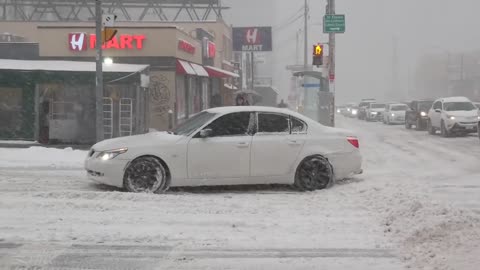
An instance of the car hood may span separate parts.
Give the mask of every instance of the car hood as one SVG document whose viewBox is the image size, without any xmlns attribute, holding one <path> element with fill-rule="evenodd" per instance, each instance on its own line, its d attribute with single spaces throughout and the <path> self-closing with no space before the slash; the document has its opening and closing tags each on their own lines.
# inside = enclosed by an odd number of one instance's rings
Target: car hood
<svg viewBox="0 0 480 270">
<path fill-rule="evenodd" d="M 151 144 L 155 143 L 156 145 L 169 144 L 174 143 L 178 141 L 183 138 L 183 136 L 175 135 L 170 133 L 164 132 L 153 132 L 150 133 L 139 135 L 109 139 L 100 142 L 96 144 L 92 147 L 96 151 L 103 151 L 116 149 L 123 148 L 143 146 L 153 145 Z"/>
<path fill-rule="evenodd" d="M 385 110 L 386 109 L 378 108 L 373 108 L 369 110 L 372 112 L 384 112 Z"/>
<path fill-rule="evenodd" d="M 446 114 L 451 116 L 462 117 L 470 117 L 477 116 L 479 115 L 478 110 L 473 110 L 471 111 L 445 111 Z"/>
<path fill-rule="evenodd" d="M 391 111 L 389 112 L 395 115 L 405 115 L 406 113 L 406 111 Z"/>
</svg>

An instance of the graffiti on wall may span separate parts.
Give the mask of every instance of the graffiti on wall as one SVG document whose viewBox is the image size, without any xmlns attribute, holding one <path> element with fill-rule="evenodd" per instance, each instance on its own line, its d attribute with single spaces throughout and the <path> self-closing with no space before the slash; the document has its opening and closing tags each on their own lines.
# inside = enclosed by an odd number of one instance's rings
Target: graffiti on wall
<svg viewBox="0 0 480 270">
<path fill-rule="evenodd" d="M 161 75 L 155 75 L 150 78 L 150 91 L 152 110 L 152 114 L 159 116 L 163 116 L 167 114 L 170 107 L 170 95 L 171 95 L 169 87 L 168 88 L 169 80 L 165 76 Z"/>
</svg>

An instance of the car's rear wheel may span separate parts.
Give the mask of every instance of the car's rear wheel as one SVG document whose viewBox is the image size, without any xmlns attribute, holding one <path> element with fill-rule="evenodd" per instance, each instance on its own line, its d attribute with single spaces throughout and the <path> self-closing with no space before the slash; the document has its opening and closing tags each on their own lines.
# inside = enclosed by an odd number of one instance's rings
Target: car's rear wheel
<svg viewBox="0 0 480 270">
<path fill-rule="evenodd" d="M 435 135 L 436 130 L 435 129 L 432 124 L 430 119 L 428 119 L 427 122 L 427 129 L 429 134 L 431 135 Z"/>
<path fill-rule="evenodd" d="M 334 175 L 333 168 L 329 161 L 325 158 L 321 156 L 312 156 L 304 159 L 300 164 L 296 171 L 295 178 L 294 186 L 298 189 L 302 191 L 310 191 L 327 188 L 334 180 Z"/>
<path fill-rule="evenodd" d="M 135 159 L 131 162 L 125 171 L 124 180 L 124 186 L 127 191 L 137 193 L 158 193 L 165 192 L 169 187 L 169 181 L 166 168 L 159 159 L 150 156 L 146 156 Z"/>
<path fill-rule="evenodd" d="M 450 137 L 450 133 L 447 129 L 443 120 L 441 122 L 441 133 L 442 137 Z"/>
</svg>

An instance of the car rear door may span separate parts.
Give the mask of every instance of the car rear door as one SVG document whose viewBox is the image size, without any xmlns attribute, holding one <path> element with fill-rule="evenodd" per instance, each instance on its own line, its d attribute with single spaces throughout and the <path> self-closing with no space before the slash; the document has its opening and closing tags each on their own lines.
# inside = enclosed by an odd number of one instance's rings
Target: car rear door
<svg viewBox="0 0 480 270">
<path fill-rule="evenodd" d="M 305 143 L 306 139 L 306 124 L 302 121 L 284 114 L 260 112 L 257 115 L 257 131 L 253 137 L 252 147 L 251 168 L 251 173 L 252 177 L 273 176 L 284 176 L 291 173 L 295 162 Z"/>
<path fill-rule="evenodd" d="M 208 180 L 222 180 L 214 183 L 219 184 L 232 184 L 228 182 L 219 183 L 228 178 L 244 178 L 250 176 L 250 156 L 255 114 L 250 112 L 238 112 L 221 116 L 206 127 L 205 129 L 212 129 L 212 133 L 211 137 L 205 138 L 201 138 L 198 134 L 191 139 L 188 146 L 188 159 L 187 164 L 189 179 L 205 179 L 207 184 L 211 184 Z"/>
<path fill-rule="evenodd" d="M 442 102 L 440 101 L 436 101 L 433 105 L 432 109 L 430 111 L 430 115 L 429 115 L 431 122 L 432 126 L 438 128 L 440 127 L 441 119 Z"/>
</svg>

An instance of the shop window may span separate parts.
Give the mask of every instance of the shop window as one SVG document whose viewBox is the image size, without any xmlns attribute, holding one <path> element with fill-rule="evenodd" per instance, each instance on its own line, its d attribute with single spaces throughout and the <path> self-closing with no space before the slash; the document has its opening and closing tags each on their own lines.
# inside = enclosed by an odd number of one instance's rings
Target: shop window
<svg viewBox="0 0 480 270">
<path fill-rule="evenodd" d="M 186 80 L 184 76 L 177 76 L 176 79 L 176 110 L 177 120 L 185 119 L 186 117 L 186 91 L 185 83 L 186 85 Z"/>
<path fill-rule="evenodd" d="M 22 89 L 18 88 L 8 88 L 0 87 L 0 137 L 4 136 L 1 134 L 10 134 L 15 133 L 21 130 L 22 126 L 22 106 L 23 102 L 22 93 Z"/>
</svg>

